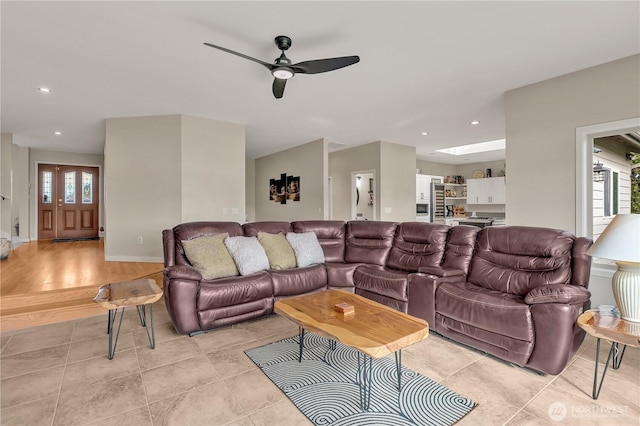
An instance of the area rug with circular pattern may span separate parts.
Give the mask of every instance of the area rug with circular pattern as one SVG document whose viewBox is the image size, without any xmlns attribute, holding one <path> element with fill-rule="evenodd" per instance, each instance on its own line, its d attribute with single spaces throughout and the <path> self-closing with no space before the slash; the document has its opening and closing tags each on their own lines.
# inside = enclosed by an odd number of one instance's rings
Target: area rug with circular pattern
<svg viewBox="0 0 640 426">
<path fill-rule="evenodd" d="M 329 339 L 310 333 L 305 333 L 302 362 L 298 362 L 299 352 L 298 335 L 264 346 L 244 351 L 247 355 L 287 396 L 310 421 L 317 425 L 452 425 L 471 411 L 477 405 L 472 401 L 463 397 L 434 381 L 403 366 L 401 371 L 402 387 L 398 391 L 396 362 L 393 356 L 373 360 L 371 393 L 369 410 L 363 411 L 360 404 L 360 390 L 358 374 L 358 350 L 336 343 L 333 350 Z"/>
</svg>

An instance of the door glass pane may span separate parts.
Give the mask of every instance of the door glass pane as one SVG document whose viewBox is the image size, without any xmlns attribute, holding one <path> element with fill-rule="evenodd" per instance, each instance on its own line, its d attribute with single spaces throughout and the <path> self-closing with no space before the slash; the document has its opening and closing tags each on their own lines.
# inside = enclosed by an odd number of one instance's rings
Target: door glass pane
<svg viewBox="0 0 640 426">
<path fill-rule="evenodd" d="M 92 189 L 93 189 L 92 182 L 93 177 L 92 173 L 82 172 L 82 204 L 91 204 L 93 196 Z"/>
<path fill-rule="evenodd" d="M 76 200 L 75 198 L 76 188 L 76 172 L 65 172 L 64 176 L 65 188 L 65 204 L 75 204 Z"/>
<path fill-rule="evenodd" d="M 47 204 L 52 203 L 52 180 L 53 172 L 49 171 L 44 171 L 42 174 L 42 203 Z"/>
</svg>

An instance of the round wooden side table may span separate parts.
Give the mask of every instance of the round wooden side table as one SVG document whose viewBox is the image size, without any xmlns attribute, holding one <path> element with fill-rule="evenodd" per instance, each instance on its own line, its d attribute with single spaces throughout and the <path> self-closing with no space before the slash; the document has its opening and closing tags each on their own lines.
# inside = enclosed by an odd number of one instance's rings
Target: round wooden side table
<svg viewBox="0 0 640 426">
<path fill-rule="evenodd" d="M 598 399 L 608 367 L 612 360 L 612 368 L 617 370 L 620 366 L 627 346 L 640 348 L 640 324 L 622 319 L 616 311 L 610 310 L 601 310 L 596 308 L 587 311 L 580 315 L 577 320 L 578 326 L 597 339 L 595 363 L 594 380 L 592 394 L 593 400 Z M 599 383 L 598 382 L 598 373 L 599 353 L 601 338 L 610 341 L 612 345 Z M 619 345 L 623 345 L 622 351 L 619 350 Z"/>
</svg>

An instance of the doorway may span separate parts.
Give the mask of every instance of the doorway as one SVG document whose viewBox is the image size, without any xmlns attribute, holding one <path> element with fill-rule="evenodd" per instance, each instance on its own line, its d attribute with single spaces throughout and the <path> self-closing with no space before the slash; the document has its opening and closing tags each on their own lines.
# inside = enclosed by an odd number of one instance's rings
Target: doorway
<svg viewBox="0 0 640 426">
<path fill-rule="evenodd" d="M 365 170 L 367 171 L 352 172 L 352 177 L 351 181 L 352 185 L 352 213 L 351 217 L 357 220 L 376 220 L 375 191 L 375 174 L 373 170 Z"/>
<path fill-rule="evenodd" d="M 98 219 L 99 199 L 98 195 L 99 173 L 99 167 L 43 164 L 38 164 L 38 200 L 37 215 L 38 221 L 38 239 L 55 239 L 98 238 Z"/>
</svg>

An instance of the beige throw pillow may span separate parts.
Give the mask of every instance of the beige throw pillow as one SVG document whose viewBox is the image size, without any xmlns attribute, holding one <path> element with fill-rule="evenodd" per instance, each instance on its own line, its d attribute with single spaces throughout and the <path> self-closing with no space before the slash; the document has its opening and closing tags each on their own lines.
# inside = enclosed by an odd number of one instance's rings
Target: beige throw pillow
<svg viewBox="0 0 640 426">
<path fill-rule="evenodd" d="M 229 236 L 228 233 L 223 233 L 212 236 L 205 236 L 181 241 L 187 258 L 194 268 L 198 270 L 202 275 L 204 279 L 213 279 L 239 275 L 238 270 L 234 261 L 223 241 Z"/>
<path fill-rule="evenodd" d="M 288 269 L 296 267 L 296 259 L 294 251 L 283 233 L 273 234 L 258 232 L 258 240 L 264 249 L 269 261 L 270 268 L 275 270 Z"/>
</svg>

